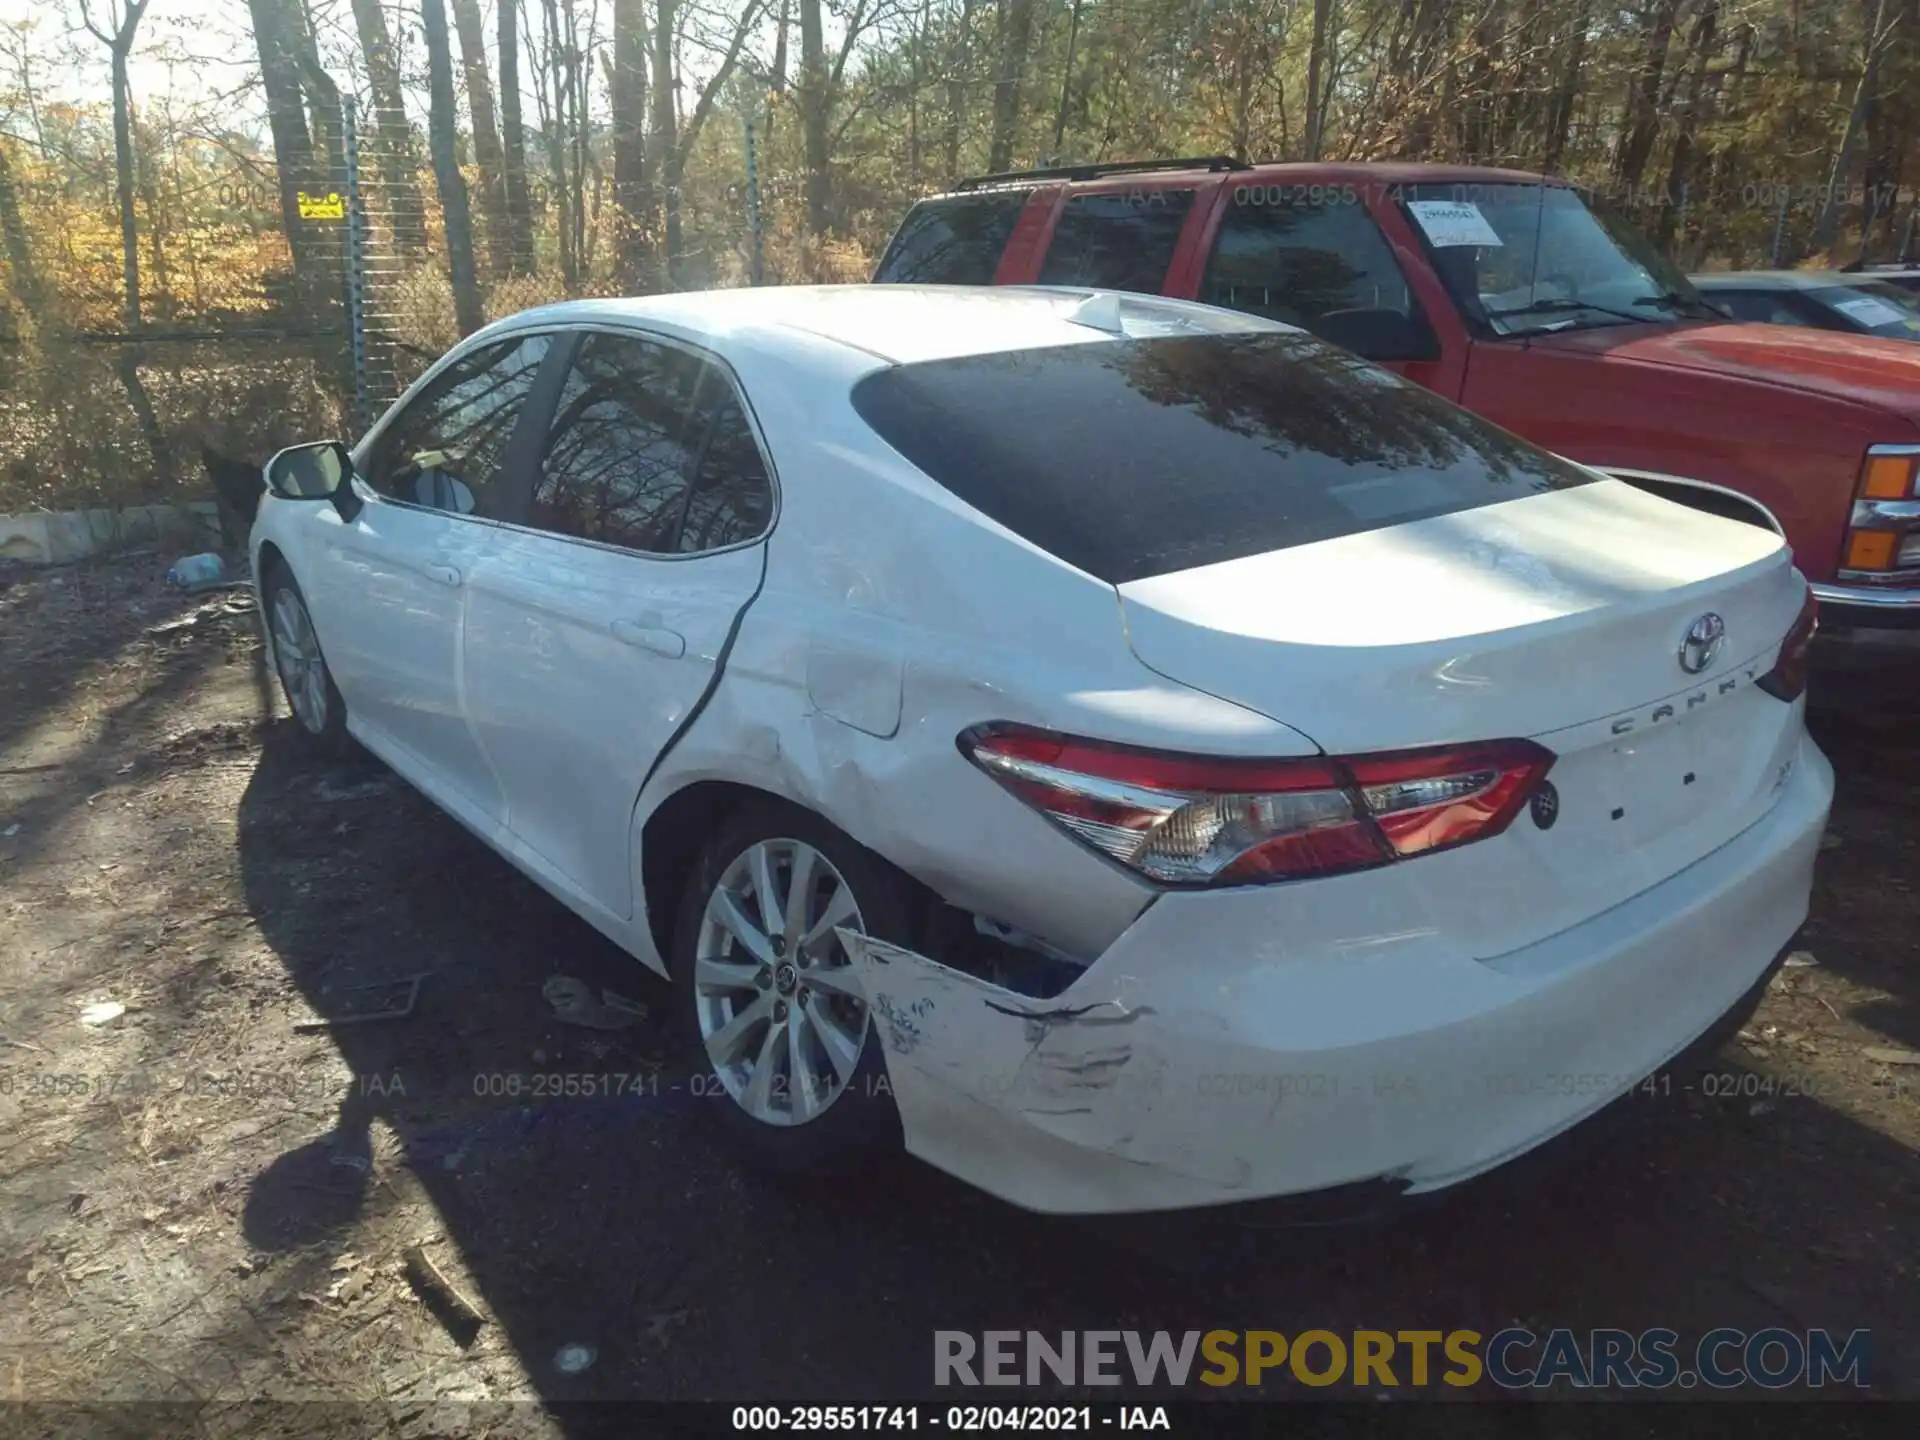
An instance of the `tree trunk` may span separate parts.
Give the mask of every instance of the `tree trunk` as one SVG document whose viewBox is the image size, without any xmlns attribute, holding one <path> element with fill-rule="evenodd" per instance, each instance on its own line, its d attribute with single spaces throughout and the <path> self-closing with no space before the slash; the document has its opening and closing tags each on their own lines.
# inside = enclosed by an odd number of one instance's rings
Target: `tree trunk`
<svg viewBox="0 0 1920 1440">
<path fill-rule="evenodd" d="M 343 190 L 345 183 L 344 111 L 338 87 L 321 63 L 313 30 L 308 0 L 287 0 L 296 7 L 287 11 L 290 41 L 313 119 L 314 139 L 317 154 L 324 157 L 326 172 L 322 179 L 327 190 Z"/>
<path fill-rule="evenodd" d="M 831 195 L 828 144 L 828 107 L 830 102 L 825 61 L 821 0 L 799 0 L 801 48 L 800 101 L 806 174 L 805 187 L 808 233 L 818 238 L 828 232 Z"/>
<path fill-rule="evenodd" d="M 1642 33 L 1645 38 L 1645 53 L 1631 93 L 1615 167 L 1615 179 L 1629 190 L 1639 185 L 1656 140 L 1660 121 L 1658 101 L 1680 0 L 1652 0 L 1651 8 L 1643 13 Z"/>
<path fill-rule="evenodd" d="M 1056 113 L 1051 150 L 1057 161 L 1062 148 L 1071 84 L 1073 76 L 1082 9 L 1082 0 L 1072 0 L 1067 50 Z"/>
<path fill-rule="evenodd" d="M 644 161 L 646 145 L 647 56 L 648 38 L 645 0 L 614 0 L 613 20 L 614 34 L 612 68 L 610 77 L 614 196 L 616 209 L 616 266 L 626 288 L 638 288 L 647 269 L 647 235 L 650 219 L 644 207 Z"/>
<path fill-rule="evenodd" d="M 13 277 L 13 289 L 30 315 L 37 321 L 42 317 L 45 294 L 33 257 L 5 137 L 0 137 L 0 237 Z"/>
<path fill-rule="evenodd" d="M 664 229 L 664 273 L 668 288 L 677 287 L 681 254 L 680 200 L 677 178 L 668 172 L 672 167 L 663 163 L 678 147 L 677 76 L 674 52 L 674 36 L 677 24 L 677 0 L 658 0 L 652 40 L 654 53 L 651 81 L 653 104 L 652 150 L 662 158 Z"/>
<path fill-rule="evenodd" d="M 1559 170 L 1571 126 L 1574 109 L 1580 89 L 1585 58 L 1590 0 L 1580 0 L 1575 12 L 1566 64 L 1549 105 L 1542 156 L 1542 170 L 1549 173 Z"/>
<path fill-rule="evenodd" d="M 528 187 L 525 142 L 520 103 L 519 32 L 516 0 L 497 0 L 504 196 L 510 231 L 510 271 L 515 274 L 531 274 L 534 266 L 532 210 Z"/>
<path fill-rule="evenodd" d="M 441 201 L 458 330 L 464 336 L 472 333 L 486 323 L 475 268 L 470 208 L 466 187 L 456 159 L 455 128 L 456 113 L 450 40 L 443 0 L 421 0 L 428 61 L 430 104 L 429 133 L 430 151 Z"/>
<path fill-rule="evenodd" d="M 998 57 L 999 76 L 994 87 L 988 166 L 990 173 L 1010 170 L 1020 117 L 1021 87 L 1028 61 L 1033 31 L 1035 0 L 1001 0 Z"/>
<path fill-rule="evenodd" d="M 1838 225 L 1840 193 L 1850 171 L 1853 151 L 1866 109 L 1876 91 L 1878 71 L 1886 34 L 1888 0 L 1877 0 L 1867 39 L 1865 56 L 1841 142 L 1834 155 L 1827 186 L 1808 247 L 1809 254 L 1819 252 L 1833 245 Z"/>
<path fill-rule="evenodd" d="M 120 220 L 123 256 L 123 311 L 125 328 L 130 332 L 138 329 L 141 323 L 140 278 L 128 69 L 128 49 L 116 42 L 112 55 L 113 123 L 115 146 L 116 191 Z"/>
<path fill-rule="evenodd" d="M 412 131 L 406 117 L 396 56 L 380 0 L 351 0 L 371 93 L 375 144 L 361 148 L 377 150 L 378 166 L 391 215 L 390 222 L 397 242 L 404 250 L 417 251 L 425 244 L 425 202 L 420 190 Z"/>
<path fill-rule="evenodd" d="M 1322 147 L 1323 114 L 1322 73 L 1326 58 L 1334 0 L 1313 0 L 1313 15 L 1308 67 L 1306 105 L 1304 123 L 1306 161 L 1318 161 Z"/>
<path fill-rule="evenodd" d="M 541 83 L 551 100 L 542 118 L 551 189 L 555 200 L 559 237 L 559 254 L 563 284 L 570 297 L 578 292 L 580 277 L 574 242 L 575 233 L 566 129 L 569 90 L 562 51 L 564 42 L 557 0 L 542 0 L 543 75 Z"/>
<path fill-rule="evenodd" d="M 960 178 L 959 158 L 961 145 L 961 126 L 965 108 L 967 72 L 971 63 L 971 33 L 976 0 L 962 0 L 955 38 L 954 54 L 949 69 L 946 130 L 944 140 L 946 178 L 950 185 Z"/>
<path fill-rule="evenodd" d="M 487 67 L 484 29 L 477 0 L 451 0 L 468 98 L 475 159 L 480 173 L 482 221 L 487 238 L 490 270 L 496 277 L 510 273 L 512 240 L 505 202 L 503 154 L 496 118 L 493 90 Z"/>
<path fill-rule="evenodd" d="M 1718 0 L 1704 0 L 1689 39 L 1689 67 L 1684 82 L 1684 93 L 1677 112 L 1677 128 L 1670 159 L 1666 187 L 1659 210 L 1654 239 L 1663 250 L 1669 250 L 1676 238 L 1684 245 L 1686 235 L 1677 233 L 1680 204 L 1691 197 L 1691 171 L 1703 86 L 1710 53 L 1717 48 Z"/>
<path fill-rule="evenodd" d="M 128 331 L 139 328 L 141 317 L 137 214 L 135 208 L 135 158 L 132 134 L 131 97 L 128 64 L 138 26 L 149 0 L 129 0 L 117 19 L 115 30 L 111 34 L 96 27 L 87 0 L 81 0 L 80 11 L 84 27 L 110 49 L 111 63 L 112 106 L 115 147 L 116 196 L 121 228 L 123 259 L 123 313 Z"/>
</svg>

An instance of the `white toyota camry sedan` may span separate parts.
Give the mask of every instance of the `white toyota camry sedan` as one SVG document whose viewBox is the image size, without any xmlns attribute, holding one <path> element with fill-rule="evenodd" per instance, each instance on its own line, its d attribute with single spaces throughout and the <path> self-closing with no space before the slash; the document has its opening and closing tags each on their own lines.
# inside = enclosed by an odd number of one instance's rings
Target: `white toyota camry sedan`
<svg viewBox="0 0 1920 1440">
<path fill-rule="evenodd" d="M 1833 776 L 1802 725 L 1813 602 L 1778 535 L 1673 504 L 1561 460 L 1296 329 L 1183 302 L 1093 291 L 887 287 L 756 289 L 562 305 L 512 316 L 468 338 L 430 370 L 352 450 L 328 442 L 275 456 L 251 544 L 272 655 L 299 729 L 323 748 L 355 739 L 673 987 L 672 1009 L 716 1114 L 771 1163 L 820 1167 L 895 1145 L 1017 1204 L 1043 1211 L 1153 1210 L 1376 1184 L 1407 1193 L 1445 1188 L 1521 1154 L 1638 1086 L 1753 997 L 1804 918 Z"/>
</svg>

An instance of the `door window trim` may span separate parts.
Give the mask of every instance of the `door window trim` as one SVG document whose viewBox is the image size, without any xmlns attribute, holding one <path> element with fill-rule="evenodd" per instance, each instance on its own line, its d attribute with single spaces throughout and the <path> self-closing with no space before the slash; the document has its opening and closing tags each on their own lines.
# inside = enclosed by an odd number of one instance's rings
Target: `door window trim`
<svg viewBox="0 0 1920 1440">
<path fill-rule="evenodd" d="M 731 387 L 765 468 L 771 498 L 766 523 L 756 536 L 729 545 L 693 552 L 659 552 L 548 530 L 506 516 L 526 514 L 536 481 L 538 452 L 531 446 L 519 473 L 511 478 L 514 488 L 502 516 L 489 522 L 503 529 L 548 540 L 661 561 L 696 561 L 764 544 L 777 526 L 782 508 L 781 486 L 761 424 L 737 372 L 725 358 L 694 342 L 641 324 L 594 319 L 551 327 L 553 333 L 567 333 L 570 342 L 563 347 L 568 371 L 581 343 L 591 334 L 651 341 L 680 350 L 705 363 L 694 396 L 696 406 L 711 374 L 718 371 Z M 695 478 L 711 437 L 711 418 L 694 449 L 694 476 L 690 476 L 680 512 L 682 524 Z M 548 436 L 564 380 L 554 384 L 542 407 L 546 414 L 537 436 L 543 443 Z M 521 438 L 517 430 L 509 446 L 509 455 L 519 459 L 514 450 Z M 536 390 L 547 378 L 544 373 L 536 383 Z"/>
</svg>

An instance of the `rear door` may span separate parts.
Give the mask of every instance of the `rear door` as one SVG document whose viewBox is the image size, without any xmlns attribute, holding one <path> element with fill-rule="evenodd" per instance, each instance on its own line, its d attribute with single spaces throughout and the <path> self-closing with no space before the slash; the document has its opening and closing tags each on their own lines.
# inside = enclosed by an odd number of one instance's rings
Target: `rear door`
<svg viewBox="0 0 1920 1440">
<path fill-rule="evenodd" d="M 735 619 L 758 591 L 774 508 L 773 483 L 744 398 L 726 367 L 697 350 L 656 335 L 595 331 L 581 337 L 535 465 L 519 524 L 502 526 L 497 550 L 472 587 L 467 622 L 466 695 L 476 730 L 504 790 L 507 829 L 586 899 L 620 919 L 633 913 L 629 821 L 644 778 L 713 684 Z"/>
</svg>

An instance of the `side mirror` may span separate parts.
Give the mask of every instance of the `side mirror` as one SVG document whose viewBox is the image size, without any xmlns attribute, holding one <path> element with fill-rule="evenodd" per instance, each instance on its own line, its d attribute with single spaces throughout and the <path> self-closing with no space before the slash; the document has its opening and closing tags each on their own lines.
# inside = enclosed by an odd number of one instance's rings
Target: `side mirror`
<svg viewBox="0 0 1920 1440">
<path fill-rule="evenodd" d="M 1309 326 L 1319 337 L 1349 350 L 1370 361 L 1401 361 L 1436 360 L 1440 358 L 1438 340 L 1423 318 L 1384 308 L 1369 308 L 1326 312 Z"/>
<path fill-rule="evenodd" d="M 328 441 L 286 448 L 275 454 L 265 467 L 264 478 L 268 490 L 278 498 L 297 501 L 330 500 L 346 519 L 351 520 L 359 508 L 359 500 L 350 483 L 354 468 L 349 451 L 339 441 Z"/>
</svg>

